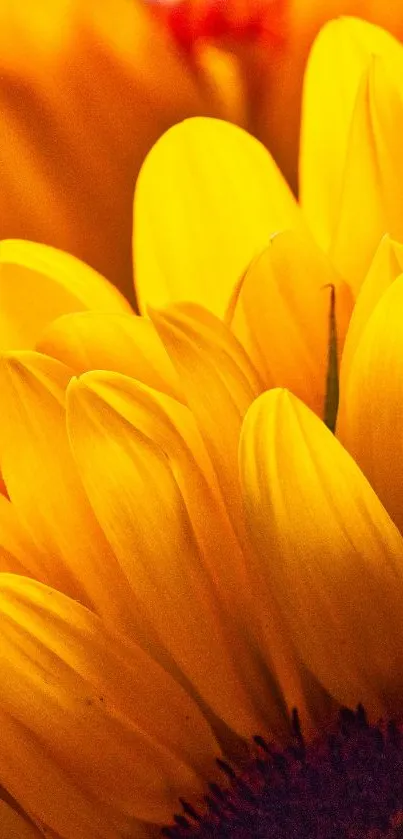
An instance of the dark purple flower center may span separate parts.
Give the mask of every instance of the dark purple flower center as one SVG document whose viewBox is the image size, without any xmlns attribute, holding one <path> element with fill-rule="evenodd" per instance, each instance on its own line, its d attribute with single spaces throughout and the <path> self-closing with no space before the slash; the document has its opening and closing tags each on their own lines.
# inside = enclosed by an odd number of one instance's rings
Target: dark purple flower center
<svg viewBox="0 0 403 839">
<path fill-rule="evenodd" d="M 382 720 L 376 725 L 369 725 L 362 705 L 355 710 L 341 709 L 335 729 L 308 743 L 304 741 L 296 711 L 293 715 L 293 741 L 284 751 L 257 735 L 248 765 L 241 770 L 234 769 L 228 762 L 217 761 L 226 779 L 222 787 L 211 783 L 204 810 L 199 812 L 186 802 L 181 800 L 183 814 L 174 816 L 174 823 L 161 831 L 169 839 L 288 839 L 394 839 L 403 836 L 403 730 L 393 721 L 386 723 Z"/>
</svg>

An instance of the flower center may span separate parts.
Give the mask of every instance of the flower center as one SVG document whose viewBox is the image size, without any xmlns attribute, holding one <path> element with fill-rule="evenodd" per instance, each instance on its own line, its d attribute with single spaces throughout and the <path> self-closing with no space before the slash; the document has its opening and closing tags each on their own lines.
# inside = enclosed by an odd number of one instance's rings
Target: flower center
<svg viewBox="0 0 403 839">
<path fill-rule="evenodd" d="M 162 834 L 170 839 L 279 839 L 396 839 L 403 836 L 403 737 L 401 728 L 393 721 L 370 726 L 361 704 L 355 712 L 345 708 L 341 709 L 335 729 L 307 744 L 301 732 L 297 711 L 293 715 L 293 742 L 284 751 L 270 744 L 260 736 L 255 737 L 255 750 L 251 751 L 249 765 L 236 771 L 224 761 L 217 761 L 227 779 L 222 788 L 211 783 L 204 813 L 200 813 L 185 801 L 181 801 L 184 814 L 174 816 L 174 825 L 162 829 Z"/>
<path fill-rule="evenodd" d="M 236 41 L 258 41 L 280 46 L 284 38 L 284 0 L 174 0 L 170 2 L 162 0 L 153 1 L 152 7 L 159 18 L 165 22 L 179 46 L 190 54 L 200 39 L 228 39 Z"/>
</svg>

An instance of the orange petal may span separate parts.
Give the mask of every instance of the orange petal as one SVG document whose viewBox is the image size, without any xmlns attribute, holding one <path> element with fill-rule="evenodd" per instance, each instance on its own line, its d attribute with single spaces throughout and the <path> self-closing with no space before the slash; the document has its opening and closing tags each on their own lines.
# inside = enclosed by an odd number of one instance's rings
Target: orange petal
<svg viewBox="0 0 403 839">
<path fill-rule="evenodd" d="M 170 397 L 145 386 L 126 376 L 96 371 L 81 377 L 78 384 L 85 386 L 85 393 L 96 395 L 136 429 L 156 444 L 165 454 L 183 496 L 202 555 L 209 573 L 220 586 L 220 594 L 225 602 L 230 592 L 235 601 L 230 600 L 232 610 L 240 608 L 246 583 L 243 559 L 218 489 L 216 478 L 195 421 L 189 409 Z M 68 421 L 74 411 L 74 390 L 77 385 L 72 385 L 68 393 Z M 231 567 L 227 563 L 228 554 L 232 556 Z"/>
<path fill-rule="evenodd" d="M 403 239 L 403 215 L 401 207 L 401 185 L 403 181 L 403 163 L 399 138 L 403 130 L 403 90 L 399 86 L 399 78 L 395 78 L 381 58 L 373 57 L 360 85 L 354 110 L 343 178 L 340 208 L 331 248 L 331 257 L 339 271 L 349 282 L 356 295 L 368 270 L 381 238 L 387 233 L 397 240 Z"/>
<path fill-rule="evenodd" d="M 216 316 L 195 305 L 181 304 L 162 311 L 153 311 L 150 315 L 177 369 L 185 397 L 198 425 L 215 470 L 220 488 L 233 526 L 242 544 L 244 540 L 242 517 L 242 505 L 239 486 L 237 458 L 239 435 L 243 418 L 254 397 L 263 390 L 263 385 L 245 351 L 234 335 Z"/>
<path fill-rule="evenodd" d="M 124 835 L 135 835 L 135 819 L 162 824 L 171 818 L 180 794 L 187 799 L 200 795 L 213 767 L 219 748 L 206 722 L 191 699 L 170 676 L 140 649 L 125 639 L 108 633 L 99 619 L 84 607 L 54 590 L 30 580 L 12 575 L 0 575 L 0 628 L 2 641 L 0 655 L 3 678 L 0 687 L 0 714 L 2 729 L 0 748 L 0 779 L 7 790 L 27 811 L 66 839 L 85 839 L 89 836 L 117 839 Z"/>
<path fill-rule="evenodd" d="M 401 326 L 401 315 L 403 304 L 403 273 L 382 295 L 362 331 L 360 340 L 351 359 L 349 375 L 343 396 L 343 412 L 338 429 L 338 436 L 357 461 L 399 529 L 403 532 L 403 514 L 401 501 L 403 484 L 402 478 L 403 436 L 401 429 L 403 381 L 402 366 L 403 340 Z"/>
<path fill-rule="evenodd" d="M 319 33 L 309 55 L 304 82 L 301 129 L 300 174 L 300 191 L 302 208 L 319 243 L 326 251 L 330 248 L 338 223 L 343 188 L 345 164 L 350 140 L 350 132 L 357 95 L 362 78 L 373 55 L 382 56 L 397 78 L 401 77 L 403 66 L 403 50 L 397 40 L 380 28 L 365 21 L 352 18 L 340 18 L 326 24 Z"/>
<path fill-rule="evenodd" d="M 131 591 L 101 530 L 86 497 L 71 454 L 65 426 L 65 390 L 72 372 L 58 361 L 30 352 L 0 357 L 0 387 L 6 409 L 0 413 L 0 457 L 4 476 L 11 500 L 36 549 L 27 569 L 29 573 L 38 574 L 39 579 L 58 588 L 95 609 L 111 625 L 138 633 L 138 637 L 144 639 L 145 631 L 140 618 L 134 613 Z M 1 541 L 1 514 L 0 510 L 0 545 Z"/>
<path fill-rule="evenodd" d="M 354 306 L 346 337 L 341 361 L 340 376 L 340 398 L 338 420 L 338 427 L 341 427 L 341 418 L 344 408 L 344 397 L 352 359 L 371 314 L 383 294 L 403 271 L 403 246 L 386 235 L 381 241 L 359 293 Z"/>
<path fill-rule="evenodd" d="M 180 399 L 180 385 L 177 375 L 152 323 L 147 318 L 131 315 L 87 311 L 64 316 L 51 323 L 39 340 L 37 346 L 38 350 L 62 361 L 78 374 L 94 369 L 111 370 L 125 374 Z"/>
<path fill-rule="evenodd" d="M 233 313 L 230 317 L 232 329 L 247 350 L 267 387 L 280 386 L 287 387 L 323 418 L 329 343 L 329 292 L 325 287 L 334 286 L 336 296 L 337 346 L 340 354 L 352 306 L 351 296 L 347 286 L 340 279 L 328 260 L 309 238 L 293 231 L 288 231 L 273 237 L 270 245 L 252 264 L 240 285 Z"/>
<path fill-rule="evenodd" d="M 68 254 L 49 247 L 31 242 L 12 240 L 0 242 L 0 276 L 1 280 L 0 313 L 0 349 L 32 349 L 42 331 L 52 320 L 65 313 L 90 308 L 113 312 L 127 312 L 132 310 L 123 296 L 101 276 L 88 266 Z"/>
<path fill-rule="evenodd" d="M 182 122 L 166 133 L 151 150 L 142 168 L 136 186 L 134 212 L 134 258 L 136 285 L 140 308 L 144 311 L 148 303 L 158 308 L 179 300 L 197 301 L 221 316 L 224 312 L 233 288 L 251 261 L 268 243 L 270 235 L 281 227 L 302 226 L 302 217 L 295 200 L 268 152 L 255 139 L 239 128 L 220 120 L 200 118 Z"/>
<path fill-rule="evenodd" d="M 71 376 L 71 371 L 57 362 L 34 353 L 24 352 L 18 355 L 4 354 L 0 359 L 0 380 L 4 403 L 8 408 L 0 414 L 0 454 L 3 475 L 11 501 L 30 537 L 36 546 L 43 563 L 39 579 L 59 585 L 78 597 L 81 592 L 70 569 L 65 567 L 63 560 L 63 551 L 58 548 L 63 542 L 62 532 L 69 507 L 66 503 L 66 493 L 70 497 L 68 477 L 64 470 L 62 441 L 63 433 L 63 413 L 64 390 Z M 64 534 L 65 545 L 71 550 L 70 534 L 68 527 Z M 55 564 L 55 555 L 59 558 Z"/>
<path fill-rule="evenodd" d="M 401 643 L 403 628 L 402 598 L 403 594 L 403 540 L 377 497 L 353 460 L 322 422 L 301 402 L 285 390 L 275 389 L 264 394 L 253 404 L 245 419 L 240 449 L 240 465 L 248 525 L 255 548 L 252 571 L 255 589 L 264 602 L 277 604 L 305 664 L 340 703 L 353 708 L 361 700 L 373 717 L 385 712 L 397 713 L 403 697 L 403 655 Z"/>
<path fill-rule="evenodd" d="M 39 579 L 48 579 L 45 569 L 46 561 L 25 529 L 15 506 L 7 498 L 0 494 L 0 570 L 24 574 Z"/>
<path fill-rule="evenodd" d="M 265 719 L 254 708 L 248 679 L 243 684 L 241 671 L 238 665 L 237 637 L 231 634 L 231 626 L 227 624 L 215 583 L 211 578 L 200 554 L 190 518 L 166 454 L 147 434 L 130 424 L 96 392 L 86 384 L 88 377 L 84 376 L 70 384 L 68 425 L 73 450 L 89 500 L 133 590 L 133 609 L 138 603 L 160 639 L 161 647 L 165 649 L 196 691 L 220 719 L 242 736 L 249 736 L 263 724 Z"/>
<path fill-rule="evenodd" d="M 109 406 L 147 439 L 152 440 L 164 453 L 183 497 L 200 553 L 205 576 L 211 580 L 220 609 L 237 656 L 237 669 L 259 711 L 263 725 L 280 736 L 284 725 L 277 702 L 277 697 L 270 692 L 270 680 L 256 660 L 252 628 L 252 604 L 249 595 L 249 581 L 245 571 L 245 561 L 230 524 L 199 434 L 189 409 L 167 396 L 140 385 L 127 377 L 100 372 L 87 374 L 79 380 L 79 386 L 84 387 L 89 396 L 98 397 L 98 412 L 102 413 L 102 404 Z M 81 420 L 74 392 L 76 386 L 72 384 L 68 392 L 69 401 L 68 420 L 80 427 Z M 164 541 L 168 545 L 168 537 L 165 531 Z M 200 611 L 195 600 L 195 610 Z M 159 516 L 163 512 L 160 505 Z"/>
</svg>

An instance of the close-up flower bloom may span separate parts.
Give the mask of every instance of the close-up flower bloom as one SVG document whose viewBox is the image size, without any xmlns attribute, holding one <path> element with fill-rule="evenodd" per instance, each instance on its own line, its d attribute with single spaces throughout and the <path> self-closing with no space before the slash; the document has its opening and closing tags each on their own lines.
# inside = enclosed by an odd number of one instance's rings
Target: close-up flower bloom
<svg viewBox="0 0 403 839">
<path fill-rule="evenodd" d="M 0 722 L 0 835 L 12 839 L 134 839 L 138 837 L 267 839 L 291 837 L 363 839 L 399 836 L 403 813 L 403 608 L 403 519 L 401 505 L 401 314 L 403 302 L 403 216 L 400 199 L 403 176 L 399 139 L 403 132 L 403 47 L 385 31 L 355 18 L 329 22 L 314 41 L 305 76 L 301 126 L 300 197 L 298 202 L 267 149 L 239 126 L 209 116 L 187 119 L 164 132 L 147 155 L 137 181 L 134 200 L 133 262 L 140 316 L 108 280 L 72 255 L 33 241 L 9 240 L 0 243 L 0 390 L 3 398 L 0 416 Z"/>
</svg>

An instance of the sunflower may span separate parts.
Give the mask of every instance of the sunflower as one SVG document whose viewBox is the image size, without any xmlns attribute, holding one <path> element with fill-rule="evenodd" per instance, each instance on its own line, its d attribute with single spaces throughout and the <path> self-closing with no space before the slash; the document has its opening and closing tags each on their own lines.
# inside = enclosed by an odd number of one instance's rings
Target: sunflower
<svg viewBox="0 0 403 839">
<path fill-rule="evenodd" d="M 2 316 L 9 331 L 0 359 L 0 462 L 5 489 L 0 498 L 0 722 L 1 827 L 5 836 L 63 839 L 117 839 L 165 834 L 172 837 L 283 836 L 309 829 L 313 835 L 391 836 L 403 809 L 401 777 L 403 543 L 400 498 L 400 331 L 402 246 L 386 233 L 399 234 L 397 154 L 400 99 L 383 65 L 400 68 L 401 48 L 383 32 L 351 20 L 325 28 L 315 47 L 307 77 L 307 102 L 323 78 L 330 37 L 343 46 L 353 65 L 351 102 L 338 136 L 343 153 L 328 162 L 345 172 L 342 185 L 331 171 L 341 218 L 351 218 L 356 174 L 368 185 L 363 209 L 367 223 L 351 231 L 352 259 L 332 220 L 333 204 L 317 189 L 322 228 L 314 226 L 306 197 L 299 209 L 263 147 L 239 129 L 221 122 L 196 120 L 173 129 L 152 150 L 139 179 L 135 210 L 137 277 L 144 307 L 150 299 L 149 318 L 132 315 L 121 295 L 91 269 L 66 255 L 31 243 L 2 244 Z M 340 354 L 340 401 L 335 435 L 323 421 L 336 343 Z M 176 157 L 190 177 L 192 158 L 198 181 L 172 192 L 167 167 Z M 372 139 L 370 149 L 363 145 L 360 172 L 354 153 L 356 136 Z M 356 134 L 369 110 L 372 134 Z M 376 97 L 371 86 L 374 63 L 381 74 Z M 35 303 L 34 290 L 47 290 L 46 307 Z M 368 42 L 382 56 L 366 65 Z M 175 228 L 181 228 L 181 248 L 175 247 Z M 319 237 L 330 230 L 330 244 Z"/>
</svg>

